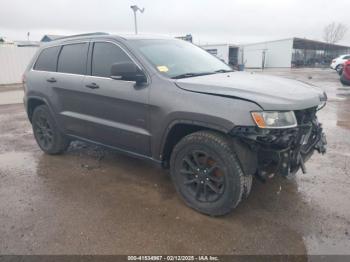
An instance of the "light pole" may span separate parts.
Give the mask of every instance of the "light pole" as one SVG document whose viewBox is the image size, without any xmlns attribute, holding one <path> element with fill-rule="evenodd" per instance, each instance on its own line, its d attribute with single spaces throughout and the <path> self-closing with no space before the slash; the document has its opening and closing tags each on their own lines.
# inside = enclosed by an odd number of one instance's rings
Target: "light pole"
<svg viewBox="0 0 350 262">
<path fill-rule="evenodd" d="M 138 34 L 137 25 L 137 16 L 136 12 L 139 11 L 142 13 L 144 12 L 145 8 L 140 9 L 137 5 L 133 5 L 129 7 L 133 10 L 134 14 L 134 18 L 135 30 L 135 34 Z"/>
</svg>

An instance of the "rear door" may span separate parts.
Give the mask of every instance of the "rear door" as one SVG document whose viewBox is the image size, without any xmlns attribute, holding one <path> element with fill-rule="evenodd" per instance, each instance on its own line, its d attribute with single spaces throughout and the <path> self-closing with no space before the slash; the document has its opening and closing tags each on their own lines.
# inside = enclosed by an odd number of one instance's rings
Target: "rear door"
<svg viewBox="0 0 350 262">
<path fill-rule="evenodd" d="M 83 81 L 86 74 L 87 59 L 89 44 L 88 42 L 79 42 L 77 43 L 72 43 L 63 45 L 60 50 L 57 63 L 57 72 L 50 72 L 48 78 L 49 85 L 51 89 L 51 95 L 50 99 L 55 106 L 58 116 L 59 123 L 66 133 L 77 136 L 87 136 L 87 131 L 85 127 L 85 121 L 78 116 L 84 111 L 83 106 L 80 101 L 85 90 L 83 86 Z"/>
<path fill-rule="evenodd" d="M 28 91 L 27 96 L 36 96 L 43 97 L 48 102 L 50 107 L 52 108 L 52 104 L 49 98 L 51 94 L 49 87 L 51 87 L 50 80 L 52 76 L 52 72 L 56 72 L 58 54 L 60 50 L 61 46 L 55 46 L 49 47 L 43 49 L 39 55 L 32 69 L 27 72 L 28 75 L 26 84 L 32 88 L 25 90 Z"/>
<path fill-rule="evenodd" d="M 121 45 L 113 42 L 101 41 L 97 41 L 91 44 L 91 48 L 89 59 L 88 73 L 89 75 L 85 77 L 83 85 L 85 88 L 83 95 L 78 98 L 79 104 L 83 111 L 82 115 L 77 117 L 86 119 L 84 128 L 88 129 L 90 139 L 111 146 L 142 155 L 150 155 L 150 136 L 148 122 L 148 95 L 149 89 L 148 85 L 137 86 L 134 81 L 116 80 L 110 78 L 112 64 L 122 62 L 132 62 L 141 67 Z"/>
</svg>

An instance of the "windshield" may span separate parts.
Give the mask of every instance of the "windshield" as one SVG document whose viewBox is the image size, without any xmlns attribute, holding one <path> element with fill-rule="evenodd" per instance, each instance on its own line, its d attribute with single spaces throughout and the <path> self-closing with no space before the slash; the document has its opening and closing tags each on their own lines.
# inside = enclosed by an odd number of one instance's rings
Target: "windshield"
<svg viewBox="0 0 350 262">
<path fill-rule="evenodd" d="M 233 70 L 229 66 L 204 50 L 192 44 L 182 40 L 172 39 L 160 40 L 130 40 L 133 46 L 137 48 L 152 65 L 162 74 L 171 78 L 181 78 L 190 77 L 209 74 L 229 72 Z"/>
</svg>

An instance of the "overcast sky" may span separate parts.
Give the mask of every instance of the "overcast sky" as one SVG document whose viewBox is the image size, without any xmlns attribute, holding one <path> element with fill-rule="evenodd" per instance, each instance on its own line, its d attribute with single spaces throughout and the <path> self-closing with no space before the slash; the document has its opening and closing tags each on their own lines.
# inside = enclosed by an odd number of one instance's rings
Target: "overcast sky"
<svg viewBox="0 0 350 262">
<path fill-rule="evenodd" d="M 295 36 L 321 40 L 324 26 L 332 21 L 341 22 L 350 27 L 350 0 L 211 0 L 74 0 L 0 0 L 0 36 L 4 36 L 11 40 L 25 40 L 28 30 L 31 34 L 30 40 L 38 40 L 45 34 L 63 34 L 61 35 L 100 31 L 112 33 L 133 33 L 134 28 L 132 12 L 130 8 L 130 4 L 136 4 L 141 7 L 145 7 L 145 12 L 138 16 L 139 33 L 146 33 L 176 35 L 192 34 L 196 43 L 204 44 L 209 43 L 244 43 L 286 38 Z M 342 43 L 350 45 L 350 28 Z"/>
</svg>

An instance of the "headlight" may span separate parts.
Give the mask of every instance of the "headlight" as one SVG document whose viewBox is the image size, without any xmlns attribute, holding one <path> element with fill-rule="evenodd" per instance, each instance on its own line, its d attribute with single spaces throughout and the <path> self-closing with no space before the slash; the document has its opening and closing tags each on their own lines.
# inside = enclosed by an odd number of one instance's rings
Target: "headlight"
<svg viewBox="0 0 350 262">
<path fill-rule="evenodd" d="M 289 128 L 296 127 L 297 125 L 297 121 L 295 115 L 293 111 L 263 111 L 261 112 L 251 112 L 251 114 L 255 122 L 259 128 Z"/>
</svg>

